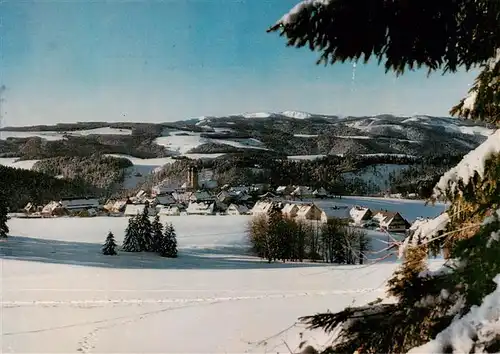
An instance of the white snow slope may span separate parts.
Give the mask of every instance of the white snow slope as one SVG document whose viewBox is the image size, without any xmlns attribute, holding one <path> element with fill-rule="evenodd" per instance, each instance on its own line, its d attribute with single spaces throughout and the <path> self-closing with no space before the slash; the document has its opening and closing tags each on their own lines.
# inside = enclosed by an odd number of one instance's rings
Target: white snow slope
<svg viewBox="0 0 500 354">
<path fill-rule="evenodd" d="M 177 131 L 171 131 L 164 134 L 166 136 L 159 137 L 154 141 L 159 145 L 164 146 L 171 151 L 180 155 L 186 155 L 192 149 L 204 144 L 212 142 L 213 143 L 229 145 L 235 147 L 241 148 L 260 149 L 266 150 L 264 147 L 255 146 L 255 142 L 259 142 L 255 139 L 242 139 L 238 141 L 237 140 L 221 139 L 214 139 L 201 137 L 201 133 L 197 132 Z"/>
<path fill-rule="evenodd" d="M 300 316 L 328 310 L 337 311 L 349 305 L 359 305 L 383 296 L 385 283 L 396 266 L 394 261 L 361 266 L 332 266 L 317 264 L 268 263 L 245 255 L 247 248 L 244 233 L 249 217 L 183 216 L 162 219 L 174 222 L 177 231 L 180 252 L 178 259 L 165 259 L 152 254 L 135 254 L 120 252 L 118 256 L 102 256 L 99 249 L 108 231 L 112 231 L 121 245 L 127 218 L 99 218 L 14 219 L 8 220 L 12 237 L 0 243 L 2 327 L 1 332 L 1 352 L 48 353 L 254 353 L 272 352 L 288 353 L 287 345 L 295 350 L 300 341 L 302 326 L 294 324 Z M 320 348 L 332 339 L 320 332 L 305 332 L 304 338 Z M 422 214 L 422 203 L 410 203 L 407 208 L 415 209 L 414 214 Z M 382 243 L 373 241 L 374 250 L 386 246 Z M 374 239 L 382 237 L 380 233 L 370 232 Z"/>
<path fill-rule="evenodd" d="M 64 138 L 64 135 L 83 136 L 94 134 L 105 135 L 131 135 L 132 131 L 129 129 L 119 129 L 107 127 L 100 128 L 85 130 L 80 130 L 64 132 L 46 131 L 31 131 L 27 132 L 13 131 L 0 131 L 0 139 L 5 140 L 10 137 L 17 138 L 24 138 L 39 137 L 50 141 L 61 140 Z"/>
</svg>

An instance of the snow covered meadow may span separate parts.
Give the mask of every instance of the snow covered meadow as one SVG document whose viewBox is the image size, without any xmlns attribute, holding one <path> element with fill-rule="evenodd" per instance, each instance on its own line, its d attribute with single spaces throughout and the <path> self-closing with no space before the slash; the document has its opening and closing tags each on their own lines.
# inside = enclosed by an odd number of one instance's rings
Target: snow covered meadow
<svg viewBox="0 0 500 354">
<path fill-rule="evenodd" d="M 112 231 L 121 245 L 127 218 L 99 217 L 95 218 L 11 219 L 9 223 L 11 237 L 0 244 L 2 323 L 1 352 L 46 353 L 159 353 L 198 353 L 289 352 L 288 347 L 294 350 L 301 340 L 300 335 L 304 328 L 296 323 L 298 317 L 326 310 L 336 311 L 353 304 L 362 304 L 384 296 L 385 283 L 397 265 L 395 258 L 374 264 L 351 266 L 337 266 L 307 263 L 268 263 L 249 256 L 244 233 L 249 216 L 165 217 L 162 221 L 172 221 L 177 231 L 179 246 L 179 259 L 165 259 L 152 254 L 135 254 L 120 252 L 118 256 L 102 256 L 99 251 L 108 231 Z M 424 207 L 422 202 L 363 198 L 343 198 L 341 202 L 397 210 L 411 220 L 421 215 L 434 216 L 443 211 L 444 205 Z M 319 347 L 332 339 L 322 333 L 306 333 L 304 339 Z M 370 230 L 373 250 L 385 248 L 383 234 Z"/>
</svg>

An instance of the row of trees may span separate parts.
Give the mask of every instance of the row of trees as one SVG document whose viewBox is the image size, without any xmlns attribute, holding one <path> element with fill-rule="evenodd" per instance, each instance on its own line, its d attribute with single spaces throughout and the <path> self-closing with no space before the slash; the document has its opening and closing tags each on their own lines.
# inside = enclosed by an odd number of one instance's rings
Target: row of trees
<svg viewBox="0 0 500 354">
<path fill-rule="evenodd" d="M 369 242 L 364 231 L 349 227 L 346 222 L 339 219 L 332 219 L 320 226 L 284 216 L 279 208 L 275 208 L 267 215 L 255 217 L 250 221 L 247 232 L 248 238 L 254 254 L 270 262 L 280 260 L 284 262 L 289 261 L 318 260 L 329 263 L 346 264 L 363 264 L 369 246 Z"/>
<path fill-rule="evenodd" d="M 157 215 L 152 223 L 149 219 L 147 206 L 141 214 L 129 219 L 128 225 L 125 231 L 125 236 L 122 249 L 127 252 L 140 252 L 144 251 L 149 252 L 156 252 L 164 257 L 177 258 L 177 244 L 175 228 L 172 223 L 167 223 L 164 228 L 159 220 L 159 216 Z"/>
</svg>

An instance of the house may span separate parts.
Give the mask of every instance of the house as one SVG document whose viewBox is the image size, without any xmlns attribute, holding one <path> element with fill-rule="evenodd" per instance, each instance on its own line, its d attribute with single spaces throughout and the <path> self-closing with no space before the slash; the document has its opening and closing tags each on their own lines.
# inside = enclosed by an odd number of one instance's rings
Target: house
<svg viewBox="0 0 500 354">
<path fill-rule="evenodd" d="M 294 218 L 297 216 L 297 212 L 299 211 L 299 207 L 297 204 L 293 203 L 287 203 L 283 208 L 282 210 L 282 214 L 287 217 Z"/>
<path fill-rule="evenodd" d="M 146 204 L 127 204 L 125 209 L 124 216 L 132 216 L 141 215 L 146 207 Z M 156 209 L 151 207 L 148 207 L 148 216 L 152 216 L 156 215 Z"/>
<path fill-rule="evenodd" d="M 312 197 L 313 195 L 313 194 L 310 188 L 305 186 L 299 186 L 289 194 L 292 195 L 294 197 L 298 197 L 303 198 Z"/>
<path fill-rule="evenodd" d="M 211 202 L 215 201 L 215 198 L 207 192 L 205 191 L 199 191 L 192 193 L 189 197 L 189 201 L 192 202 L 200 203 L 201 202 Z"/>
<path fill-rule="evenodd" d="M 212 215 L 214 212 L 215 203 L 195 202 L 190 202 L 185 212 L 189 215 Z"/>
<path fill-rule="evenodd" d="M 327 223 L 329 219 L 330 220 L 336 218 L 336 219 L 347 220 L 351 219 L 350 211 L 348 206 L 333 206 L 331 207 L 321 208 L 321 216 L 320 218 L 321 222 Z"/>
<path fill-rule="evenodd" d="M 327 191 L 322 187 L 313 191 L 313 196 L 317 198 L 326 198 L 328 195 Z"/>
<path fill-rule="evenodd" d="M 411 227 L 409 222 L 405 219 L 397 212 L 393 212 L 385 210 L 380 210 L 378 211 L 372 211 L 373 219 L 375 221 L 379 224 L 380 228 L 390 231 L 397 232 L 404 232 Z"/>
<path fill-rule="evenodd" d="M 226 212 L 229 215 L 246 215 L 249 213 L 249 209 L 246 206 L 242 205 L 231 204 L 227 209 Z"/>
<path fill-rule="evenodd" d="M 36 212 L 37 209 L 35 205 L 30 202 L 23 208 L 25 212 L 29 214 L 30 213 Z"/>
<path fill-rule="evenodd" d="M 162 196 L 157 196 L 155 199 L 155 204 L 165 206 L 169 206 L 177 203 L 176 202 L 176 201 L 172 195 L 160 195 Z"/>
<path fill-rule="evenodd" d="M 170 194 L 174 192 L 178 189 L 178 186 L 171 184 L 170 184 L 165 181 L 162 182 L 152 187 L 151 191 L 153 196 L 157 196 L 166 194 Z"/>
<path fill-rule="evenodd" d="M 296 219 L 301 220 L 314 220 L 318 221 L 321 220 L 321 215 L 322 211 L 314 204 L 302 204 L 297 212 Z"/>
<path fill-rule="evenodd" d="M 270 192 L 268 192 L 260 196 L 261 199 L 265 199 L 272 200 L 277 198 L 278 197 L 274 194 Z"/>
<path fill-rule="evenodd" d="M 282 195 L 289 194 L 294 191 L 293 187 L 289 186 L 278 186 L 276 189 L 275 193 L 278 195 Z"/>
<path fill-rule="evenodd" d="M 190 203 L 189 202 L 189 199 L 191 195 L 191 193 L 187 192 L 175 192 L 171 194 L 173 195 L 172 196 L 177 203 L 186 204 Z"/>
<path fill-rule="evenodd" d="M 67 214 L 67 210 L 65 210 L 62 206 L 60 202 L 52 201 L 46 205 L 42 208 L 41 215 L 44 217 L 60 216 L 65 215 Z"/>
<path fill-rule="evenodd" d="M 355 225 L 360 225 L 371 220 L 372 216 L 372 213 L 369 208 L 365 208 L 360 206 L 354 206 L 354 207 L 350 209 L 349 213 L 352 220 Z"/>
<path fill-rule="evenodd" d="M 177 206 L 161 206 L 158 213 L 159 215 L 178 216 L 180 215 L 180 208 Z"/>
<path fill-rule="evenodd" d="M 217 196 L 217 200 L 222 203 L 227 204 L 231 202 L 235 199 L 233 194 L 228 191 L 224 190 L 222 190 Z"/>
<path fill-rule="evenodd" d="M 267 216 L 269 212 L 272 208 L 274 204 L 272 201 L 258 201 L 251 210 L 251 214 L 255 216 L 258 216 L 263 215 Z"/>
<path fill-rule="evenodd" d="M 110 212 L 118 213 L 122 213 L 125 211 L 127 204 L 131 204 L 130 200 L 126 199 L 122 200 L 119 200 L 114 203 L 111 208 Z"/>
<path fill-rule="evenodd" d="M 84 198 L 78 199 L 72 199 L 66 198 L 68 199 L 62 199 L 61 202 L 61 206 L 65 209 L 69 211 L 79 211 L 91 209 L 98 209 L 99 207 L 99 203 L 98 199 L 82 199 Z"/>
</svg>

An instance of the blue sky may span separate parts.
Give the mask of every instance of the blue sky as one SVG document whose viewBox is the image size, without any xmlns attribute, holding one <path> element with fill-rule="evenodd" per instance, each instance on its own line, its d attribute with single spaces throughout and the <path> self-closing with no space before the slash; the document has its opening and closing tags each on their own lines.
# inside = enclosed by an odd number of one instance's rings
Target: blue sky
<svg viewBox="0 0 500 354">
<path fill-rule="evenodd" d="M 267 34 L 265 30 L 295 4 L 298 0 L 151 0 L 133 1 L 105 0 L 41 0 L 35 1 L 7 0 L 0 3 L 0 82 L 8 86 L 4 96 L 5 125 L 43 124 L 77 121 L 134 121 L 157 122 L 177 120 L 205 115 L 217 115 L 250 112 L 296 110 L 327 114 L 360 115 L 386 113 L 447 115 L 448 109 L 464 95 L 475 76 L 475 72 L 446 75 L 434 74 L 428 79 L 425 71 L 411 73 L 397 79 L 375 63 L 357 66 L 353 84 L 351 64 L 339 64 L 327 67 L 314 65 L 318 54 L 305 49 L 286 48 L 284 39 L 275 34 Z"/>
</svg>

